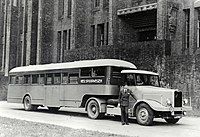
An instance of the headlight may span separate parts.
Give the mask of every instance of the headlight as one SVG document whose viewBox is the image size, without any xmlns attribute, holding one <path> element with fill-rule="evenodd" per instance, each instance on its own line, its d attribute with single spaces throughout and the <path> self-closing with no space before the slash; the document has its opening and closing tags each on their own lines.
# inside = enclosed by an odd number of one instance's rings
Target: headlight
<svg viewBox="0 0 200 137">
<path fill-rule="evenodd" d="M 168 98 L 166 102 L 168 106 L 171 106 L 171 102 Z"/>
<path fill-rule="evenodd" d="M 188 99 L 183 99 L 183 103 L 184 105 L 188 104 Z"/>
</svg>

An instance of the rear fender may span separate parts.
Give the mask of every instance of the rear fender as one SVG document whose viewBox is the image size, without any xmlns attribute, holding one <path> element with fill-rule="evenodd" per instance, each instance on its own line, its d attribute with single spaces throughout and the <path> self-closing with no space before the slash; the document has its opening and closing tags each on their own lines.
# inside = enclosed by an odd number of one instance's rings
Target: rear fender
<svg viewBox="0 0 200 137">
<path fill-rule="evenodd" d="M 100 111 L 100 113 L 106 113 L 106 100 L 98 98 L 92 97 L 88 99 L 85 106 L 85 111 L 87 111 L 87 106 L 89 102 L 89 101 L 94 100 L 98 103 Z"/>
</svg>

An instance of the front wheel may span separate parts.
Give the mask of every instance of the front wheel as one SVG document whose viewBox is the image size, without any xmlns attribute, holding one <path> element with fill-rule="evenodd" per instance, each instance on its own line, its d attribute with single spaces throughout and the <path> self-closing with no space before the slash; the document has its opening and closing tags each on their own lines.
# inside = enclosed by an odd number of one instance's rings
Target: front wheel
<svg viewBox="0 0 200 137">
<path fill-rule="evenodd" d="M 96 103 L 98 102 L 94 100 L 90 100 L 87 106 L 87 109 L 88 117 L 92 119 L 96 119 L 102 117 L 104 117 L 102 116 L 105 115 L 100 113 L 100 108 L 98 103 Z"/>
<path fill-rule="evenodd" d="M 179 120 L 179 118 L 175 119 L 173 118 L 169 118 L 171 119 L 165 119 L 166 122 L 170 124 L 176 124 Z"/>
<path fill-rule="evenodd" d="M 139 105 L 136 110 L 136 117 L 137 121 L 140 125 L 144 125 L 148 126 L 146 125 L 152 125 L 153 123 L 153 119 L 154 117 L 153 110 L 146 104 L 143 103 Z"/>
</svg>

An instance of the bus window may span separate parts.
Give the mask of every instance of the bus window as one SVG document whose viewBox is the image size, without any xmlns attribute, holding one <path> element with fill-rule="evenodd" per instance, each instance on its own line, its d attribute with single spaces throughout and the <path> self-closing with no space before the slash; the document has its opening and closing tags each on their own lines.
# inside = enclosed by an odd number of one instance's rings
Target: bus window
<svg viewBox="0 0 200 137">
<path fill-rule="evenodd" d="M 125 82 L 127 82 L 127 85 L 130 86 L 135 86 L 135 82 L 134 75 L 132 74 L 127 74 L 126 77 Z"/>
<path fill-rule="evenodd" d="M 61 82 L 61 73 L 55 73 L 54 76 L 54 84 L 60 84 Z"/>
<path fill-rule="evenodd" d="M 75 74 L 69 74 L 69 83 L 72 84 L 78 84 L 78 73 L 73 73 Z"/>
<path fill-rule="evenodd" d="M 40 74 L 39 80 L 39 84 L 45 84 L 45 74 Z"/>
<path fill-rule="evenodd" d="M 32 75 L 32 84 L 38 84 L 39 80 L 38 82 L 39 76 L 37 73 L 36 75 Z"/>
<path fill-rule="evenodd" d="M 89 76 L 91 76 L 92 68 L 82 68 L 81 71 L 81 76 L 91 77 Z"/>
<path fill-rule="evenodd" d="M 92 73 L 93 71 L 92 75 L 93 77 L 96 76 L 105 76 L 105 67 L 94 67 Z"/>
<path fill-rule="evenodd" d="M 51 85 L 53 81 L 53 74 L 47 74 L 47 79 L 46 83 L 47 85 Z"/>
<path fill-rule="evenodd" d="M 62 76 L 62 82 L 63 84 L 67 84 L 68 82 L 68 73 L 63 73 Z"/>
<path fill-rule="evenodd" d="M 24 84 L 30 84 L 31 77 L 29 76 L 31 75 L 24 75 Z"/>
<path fill-rule="evenodd" d="M 15 76 L 10 76 L 10 84 L 15 84 Z"/>
<path fill-rule="evenodd" d="M 18 84 L 22 84 L 23 82 L 23 77 L 21 76 L 17 76 L 15 80 L 15 83 Z"/>
<path fill-rule="evenodd" d="M 111 84 L 118 85 L 122 84 L 121 83 L 121 74 L 122 68 L 116 67 L 112 67 L 111 72 Z"/>
</svg>

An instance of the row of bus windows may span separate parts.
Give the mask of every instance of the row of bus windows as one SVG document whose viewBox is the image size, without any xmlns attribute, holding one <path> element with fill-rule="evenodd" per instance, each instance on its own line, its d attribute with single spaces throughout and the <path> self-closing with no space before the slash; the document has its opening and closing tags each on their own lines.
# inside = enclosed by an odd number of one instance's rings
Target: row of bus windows
<svg viewBox="0 0 200 137">
<path fill-rule="evenodd" d="M 52 73 L 48 74 L 36 74 L 32 75 L 16 76 L 10 76 L 10 84 L 44 84 L 49 85 L 56 84 L 54 85 L 59 84 L 69 84 L 67 83 L 72 84 L 77 84 L 78 82 L 78 75 L 79 77 L 78 73 L 70 73 L 72 74 L 64 73 Z"/>
<path fill-rule="evenodd" d="M 79 73 L 77 72 L 71 73 L 65 72 L 67 73 L 56 73 L 38 74 L 27 75 L 19 76 L 10 76 L 10 84 L 45 84 L 49 85 L 53 84 L 57 85 L 55 84 L 76 84 L 78 83 Z M 83 77 L 104 77 L 106 72 L 105 69 L 105 67 L 95 67 L 91 68 L 87 67 L 89 68 L 82 68 L 80 71 L 80 76 Z"/>
</svg>

